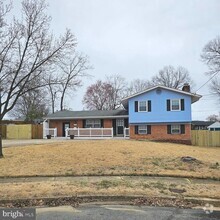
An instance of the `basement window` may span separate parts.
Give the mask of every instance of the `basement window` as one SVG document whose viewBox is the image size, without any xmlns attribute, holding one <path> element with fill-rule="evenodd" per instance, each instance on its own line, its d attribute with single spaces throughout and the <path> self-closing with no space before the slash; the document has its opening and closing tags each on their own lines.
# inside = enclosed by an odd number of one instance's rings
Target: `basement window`
<svg viewBox="0 0 220 220">
<path fill-rule="evenodd" d="M 181 129 L 180 125 L 171 125 L 171 134 L 180 134 L 181 133 Z"/>
<path fill-rule="evenodd" d="M 139 125 L 138 128 L 138 134 L 147 134 L 147 125 Z"/>
</svg>

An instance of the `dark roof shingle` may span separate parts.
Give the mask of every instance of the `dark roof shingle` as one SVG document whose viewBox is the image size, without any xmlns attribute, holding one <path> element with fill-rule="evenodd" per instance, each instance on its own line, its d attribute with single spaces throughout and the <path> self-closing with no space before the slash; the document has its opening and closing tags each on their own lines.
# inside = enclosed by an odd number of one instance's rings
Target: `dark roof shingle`
<svg viewBox="0 0 220 220">
<path fill-rule="evenodd" d="M 104 111 L 99 110 L 85 111 L 69 111 L 67 110 L 55 112 L 54 114 L 51 114 L 45 117 L 45 119 L 52 119 L 73 118 L 96 118 L 113 117 L 124 116 L 128 116 L 128 112 L 127 110 L 123 110 L 119 109 L 121 110 L 108 110 Z"/>
</svg>

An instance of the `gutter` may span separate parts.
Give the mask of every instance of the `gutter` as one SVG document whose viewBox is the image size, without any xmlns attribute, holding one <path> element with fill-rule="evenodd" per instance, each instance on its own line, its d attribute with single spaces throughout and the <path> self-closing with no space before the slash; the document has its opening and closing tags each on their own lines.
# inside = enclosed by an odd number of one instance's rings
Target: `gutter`
<svg viewBox="0 0 220 220">
<path fill-rule="evenodd" d="M 46 120 L 56 120 L 71 119 L 107 119 L 122 118 L 127 118 L 130 116 L 126 115 L 119 115 L 117 116 L 92 116 L 76 117 L 53 117 L 43 118 Z"/>
</svg>

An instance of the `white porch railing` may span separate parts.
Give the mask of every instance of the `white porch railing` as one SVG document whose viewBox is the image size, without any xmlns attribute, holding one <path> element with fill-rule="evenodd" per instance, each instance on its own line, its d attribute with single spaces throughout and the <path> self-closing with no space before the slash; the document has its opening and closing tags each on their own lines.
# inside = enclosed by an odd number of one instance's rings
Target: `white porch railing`
<svg viewBox="0 0 220 220">
<path fill-rule="evenodd" d="M 44 138 L 48 137 L 47 136 L 47 135 L 51 135 L 53 137 L 57 137 L 57 128 L 44 128 Z"/>
<path fill-rule="evenodd" d="M 128 128 L 124 128 L 124 138 L 131 136 L 130 135 L 130 129 Z"/>
<path fill-rule="evenodd" d="M 67 128 L 66 131 L 66 137 L 69 137 L 70 135 L 74 135 L 74 137 L 109 137 L 113 138 L 113 128 Z"/>
</svg>

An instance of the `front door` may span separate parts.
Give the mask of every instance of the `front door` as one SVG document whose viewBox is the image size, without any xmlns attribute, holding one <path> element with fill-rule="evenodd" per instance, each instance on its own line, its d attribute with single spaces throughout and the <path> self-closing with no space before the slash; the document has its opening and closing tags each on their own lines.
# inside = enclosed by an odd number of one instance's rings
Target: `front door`
<svg viewBox="0 0 220 220">
<path fill-rule="evenodd" d="M 63 136 L 64 138 L 66 134 L 65 133 L 67 128 L 70 128 L 70 122 L 64 122 L 63 125 Z"/>
<path fill-rule="evenodd" d="M 119 136 L 123 136 L 124 132 L 124 119 L 116 119 L 116 135 Z"/>
</svg>

